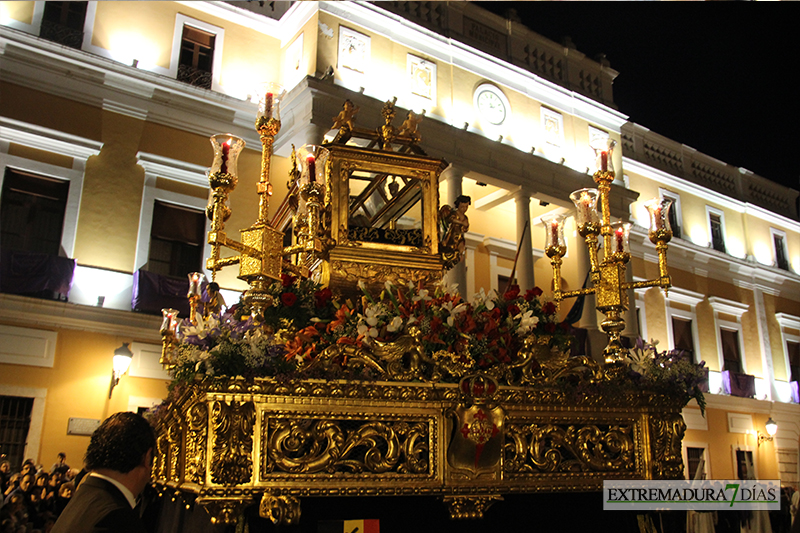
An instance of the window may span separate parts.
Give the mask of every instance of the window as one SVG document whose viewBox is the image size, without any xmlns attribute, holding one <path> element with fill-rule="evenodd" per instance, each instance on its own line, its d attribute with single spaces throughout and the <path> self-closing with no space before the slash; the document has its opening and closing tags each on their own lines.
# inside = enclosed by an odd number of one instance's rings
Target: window
<svg viewBox="0 0 800 533">
<path fill-rule="evenodd" d="M 787 354 L 789 362 L 789 369 L 790 381 L 800 381 L 800 342 L 787 341 L 786 344 Z"/>
<path fill-rule="evenodd" d="M 660 194 L 662 198 L 671 200 L 672 202 L 668 214 L 668 218 L 673 234 L 673 238 L 682 238 L 681 223 L 682 218 L 681 213 L 680 196 L 670 191 L 664 189 L 660 189 Z"/>
<path fill-rule="evenodd" d="M 45 2 L 44 12 L 40 29 L 40 37 L 72 48 L 81 49 L 84 36 L 84 27 L 88 2 L 68 1 L 64 2 Z"/>
<path fill-rule="evenodd" d="M 788 256 L 786 246 L 786 237 L 784 233 L 771 228 L 771 232 L 773 240 L 775 257 L 775 263 L 778 268 L 785 270 L 790 270 Z"/>
<path fill-rule="evenodd" d="M 205 213 L 172 204 L 156 201 L 153 212 L 147 270 L 154 273 L 167 276 L 183 277 L 192 272 L 201 270 L 205 235 Z"/>
<path fill-rule="evenodd" d="M 736 462 L 736 470 L 737 478 L 741 480 L 748 479 L 755 479 L 755 475 L 753 457 L 753 452 L 749 450 L 735 450 Z"/>
<path fill-rule="evenodd" d="M 729 371 L 739 373 L 743 373 L 739 344 L 738 330 L 720 329 L 720 338 L 724 363 L 723 366 L 723 371 Z"/>
<path fill-rule="evenodd" d="M 692 320 L 672 316 L 673 345 L 674 349 L 683 351 L 693 358 L 694 350 Z"/>
<path fill-rule="evenodd" d="M 34 398 L 6 396 L 0 396 L 0 450 L 5 454 L 12 465 L 21 465 L 24 458 L 25 449 L 31 420 L 31 413 L 33 408 Z"/>
<path fill-rule="evenodd" d="M 686 446 L 686 475 L 688 480 L 698 480 L 707 479 L 707 464 L 706 449 L 703 447 L 696 447 Z"/>
<path fill-rule="evenodd" d="M 0 241 L 4 249 L 43 253 L 56 256 L 60 253 L 63 226 L 69 188 L 69 181 L 40 176 L 7 168 L 5 173 L 0 204 Z"/>
<path fill-rule="evenodd" d="M 195 86 L 211 89 L 212 85 L 212 72 L 215 42 L 215 35 L 188 25 L 184 25 L 180 48 L 177 79 Z"/>
<path fill-rule="evenodd" d="M 711 247 L 715 250 L 722 252 L 726 252 L 726 249 L 724 235 L 724 217 L 721 211 L 711 208 L 707 206 L 706 208 L 708 215 L 709 227 L 709 231 L 711 238 Z"/>
</svg>

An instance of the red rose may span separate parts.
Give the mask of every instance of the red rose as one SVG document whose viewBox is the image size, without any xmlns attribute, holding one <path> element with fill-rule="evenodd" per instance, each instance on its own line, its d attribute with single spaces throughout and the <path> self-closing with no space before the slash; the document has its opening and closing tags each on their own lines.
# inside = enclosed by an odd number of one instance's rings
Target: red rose
<svg viewBox="0 0 800 533">
<path fill-rule="evenodd" d="M 519 308 L 516 304 L 511 304 L 508 308 L 509 313 L 513 316 L 515 316 L 519 314 L 520 313 L 520 309 Z"/>
<path fill-rule="evenodd" d="M 332 297 L 332 292 L 329 288 L 325 288 L 321 290 L 314 293 L 315 303 L 316 308 L 320 308 L 324 307 L 331 301 Z"/>
<path fill-rule="evenodd" d="M 543 292 L 539 287 L 535 287 L 526 291 L 525 298 L 527 301 L 531 301 L 535 297 L 536 297 L 540 296 Z"/>
<path fill-rule="evenodd" d="M 281 295 L 281 301 L 285 307 L 289 307 L 293 306 L 297 301 L 297 296 L 293 293 L 287 292 L 282 294 Z"/>
<path fill-rule="evenodd" d="M 552 302 L 548 302 L 543 305 L 542 310 L 544 314 L 550 315 L 555 314 L 556 310 L 556 305 Z"/>
<path fill-rule="evenodd" d="M 512 285 L 509 289 L 504 295 L 504 299 L 508 301 L 513 300 L 517 298 L 520 292 L 520 289 L 518 285 Z"/>
<path fill-rule="evenodd" d="M 292 285 L 296 279 L 295 277 L 288 274 L 282 273 L 281 276 L 282 286 L 284 287 L 288 287 Z"/>
</svg>

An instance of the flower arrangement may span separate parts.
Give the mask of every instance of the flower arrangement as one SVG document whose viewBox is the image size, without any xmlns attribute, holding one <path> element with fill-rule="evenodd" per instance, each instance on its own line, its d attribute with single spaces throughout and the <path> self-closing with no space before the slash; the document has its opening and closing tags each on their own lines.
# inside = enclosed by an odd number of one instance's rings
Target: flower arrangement
<svg viewBox="0 0 800 533">
<path fill-rule="evenodd" d="M 639 338 L 631 350 L 625 362 L 628 366 L 633 378 L 634 383 L 645 385 L 654 390 L 678 391 L 686 402 L 694 398 L 703 414 L 706 406 L 704 395 L 701 389 L 701 384 L 707 380 L 708 374 L 704 360 L 697 364 L 692 361 L 690 356 L 681 350 L 674 350 L 658 352 L 656 348 L 658 340 L 652 340 L 648 343 Z"/>
<path fill-rule="evenodd" d="M 469 302 L 464 301 L 452 286 L 441 283 L 430 291 L 414 284 L 398 285 L 387 282 L 379 295 L 372 295 L 361 285 L 363 296 L 356 302 L 335 300 L 330 290 L 310 280 L 283 275 L 282 280 L 268 287 L 268 306 L 261 321 L 257 322 L 245 314 L 247 310 L 240 304 L 222 314 L 196 318 L 196 325 L 184 319 L 177 332 L 177 360 L 172 372 L 176 383 L 185 383 L 199 376 L 290 377 L 332 377 L 331 372 L 350 377 L 373 378 L 367 370 L 354 376 L 343 368 L 327 370 L 329 375 L 317 376 L 309 374 L 312 363 L 328 347 L 339 345 L 367 348 L 414 334 L 427 354 L 446 352 L 466 367 L 482 370 L 514 363 L 525 338 L 531 336 L 544 337 L 552 349 L 567 350 L 572 342 L 566 325 L 558 322 L 556 305 L 542 296 L 542 290 L 536 287 L 523 294 L 515 285 L 502 294 L 480 292 Z"/>
</svg>

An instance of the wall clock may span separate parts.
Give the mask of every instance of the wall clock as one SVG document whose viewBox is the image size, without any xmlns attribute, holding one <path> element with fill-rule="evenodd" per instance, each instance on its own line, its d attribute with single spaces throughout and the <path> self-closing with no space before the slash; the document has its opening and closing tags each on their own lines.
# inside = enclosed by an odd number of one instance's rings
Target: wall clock
<svg viewBox="0 0 800 533">
<path fill-rule="evenodd" d="M 509 113 L 509 106 L 504 94 L 495 86 L 487 84 L 483 84 L 476 89 L 474 96 L 474 104 L 482 118 L 494 125 L 500 125 L 505 121 Z"/>
</svg>

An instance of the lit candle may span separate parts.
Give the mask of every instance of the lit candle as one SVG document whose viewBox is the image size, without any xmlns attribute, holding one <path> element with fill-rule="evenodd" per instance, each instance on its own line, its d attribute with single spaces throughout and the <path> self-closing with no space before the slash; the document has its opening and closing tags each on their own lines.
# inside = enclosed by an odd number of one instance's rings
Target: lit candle
<svg viewBox="0 0 800 533">
<path fill-rule="evenodd" d="M 559 223 L 558 220 L 552 220 L 551 223 L 551 245 L 558 246 L 559 242 L 559 235 L 558 231 L 559 227 Z"/>
<path fill-rule="evenodd" d="M 273 93 L 267 91 L 265 98 L 264 112 L 265 116 L 268 120 L 272 118 L 273 110 L 272 112 L 273 100 Z"/>
<path fill-rule="evenodd" d="M 604 172 L 608 171 L 608 152 L 604 151 L 603 150 L 600 154 L 600 170 Z"/>
<path fill-rule="evenodd" d="M 592 200 L 588 193 L 584 192 L 581 195 L 581 202 L 583 222 L 587 223 L 591 222 L 591 204 Z"/>
<path fill-rule="evenodd" d="M 200 273 L 197 272 L 189 274 L 189 290 L 187 296 L 189 298 L 201 296 L 201 290 L 200 286 L 203 275 Z"/>
<path fill-rule="evenodd" d="M 624 229 L 619 227 L 616 231 L 617 252 L 622 254 L 625 250 L 624 245 Z"/>
<path fill-rule="evenodd" d="M 308 155 L 306 160 L 307 164 L 309 179 L 309 183 L 314 183 L 316 174 L 315 161 L 315 157 L 312 155 Z"/>
<path fill-rule="evenodd" d="M 232 139 L 227 139 L 229 140 L 221 145 L 222 151 L 221 158 L 220 173 L 227 173 L 228 171 L 227 161 L 228 161 L 230 147 L 231 145 Z"/>
</svg>

